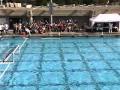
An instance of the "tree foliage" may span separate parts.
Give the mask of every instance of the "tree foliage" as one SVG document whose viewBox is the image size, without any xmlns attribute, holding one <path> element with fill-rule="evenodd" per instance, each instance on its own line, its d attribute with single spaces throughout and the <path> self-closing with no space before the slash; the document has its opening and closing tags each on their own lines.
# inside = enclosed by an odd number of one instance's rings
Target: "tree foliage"
<svg viewBox="0 0 120 90">
<path fill-rule="evenodd" d="M 58 4 L 59 5 L 63 5 L 76 4 L 87 4 L 85 5 L 94 4 L 105 4 L 109 1 L 107 0 L 53 0 L 53 2 Z M 31 1 L 34 2 L 35 5 L 47 5 L 47 2 L 48 4 L 50 0 L 3 0 L 6 1 L 19 2 L 28 3 L 32 2 Z M 110 4 L 112 2 L 119 2 L 119 0 L 109 0 Z M 34 3 L 32 3 L 32 4 L 33 4 Z"/>
<path fill-rule="evenodd" d="M 59 5 L 63 5 L 76 4 L 87 4 L 85 5 L 94 4 L 105 4 L 109 1 L 107 0 L 53 0 L 53 2 L 59 4 Z M 35 0 L 37 2 L 35 3 L 41 5 L 45 5 L 51 0 Z M 109 0 L 110 4 L 112 2 L 116 2 L 120 0 Z"/>
</svg>

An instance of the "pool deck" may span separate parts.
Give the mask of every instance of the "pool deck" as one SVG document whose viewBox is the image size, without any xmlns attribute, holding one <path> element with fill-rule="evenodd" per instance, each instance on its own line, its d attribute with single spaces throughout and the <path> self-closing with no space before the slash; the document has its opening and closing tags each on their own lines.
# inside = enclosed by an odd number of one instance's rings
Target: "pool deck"
<svg viewBox="0 0 120 90">
<path fill-rule="evenodd" d="M 34 37 L 34 36 L 45 37 L 65 37 L 74 36 L 72 37 L 76 36 L 75 37 L 79 36 L 77 37 L 82 36 L 120 36 L 120 32 L 111 32 L 113 33 L 105 32 L 101 33 L 103 32 L 47 32 L 49 33 L 38 34 L 34 34 L 30 35 Z M 10 37 L 13 36 L 24 36 L 22 35 L 18 35 L 8 34 L 3 36 L 9 37 L 10 35 Z"/>
</svg>

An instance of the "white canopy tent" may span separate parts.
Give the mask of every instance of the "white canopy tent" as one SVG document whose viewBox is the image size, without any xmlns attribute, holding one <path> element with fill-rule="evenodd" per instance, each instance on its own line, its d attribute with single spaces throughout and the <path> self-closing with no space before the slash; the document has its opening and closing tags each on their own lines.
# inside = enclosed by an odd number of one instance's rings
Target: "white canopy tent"
<svg viewBox="0 0 120 90">
<path fill-rule="evenodd" d="M 120 32 L 120 15 L 115 13 L 111 14 L 99 14 L 98 16 L 94 17 L 93 16 L 90 20 L 92 24 L 92 26 L 96 23 L 107 23 L 118 22 L 119 24 L 118 29 Z"/>
</svg>

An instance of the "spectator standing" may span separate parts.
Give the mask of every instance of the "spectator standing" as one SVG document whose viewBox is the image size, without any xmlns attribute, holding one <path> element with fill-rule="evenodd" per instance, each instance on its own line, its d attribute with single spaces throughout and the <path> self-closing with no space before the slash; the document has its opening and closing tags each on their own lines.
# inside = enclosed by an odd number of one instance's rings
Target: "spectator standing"
<svg viewBox="0 0 120 90">
<path fill-rule="evenodd" d="M 112 33 L 113 25 L 112 23 L 109 23 L 109 33 Z"/>
<path fill-rule="evenodd" d="M 4 32 L 7 34 L 9 27 L 10 26 L 6 23 L 5 25 L 4 23 Z"/>
<path fill-rule="evenodd" d="M 13 32 L 14 34 L 18 34 L 18 24 L 16 22 L 13 26 Z"/>
<path fill-rule="evenodd" d="M 21 34 L 22 30 L 22 23 L 19 23 L 18 26 L 18 33 Z"/>
<path fill-rule="evenodd" d="M 0 29 L 1 35 L 3 31 L 2 28 L 2 24 L 0 24 Z"/>
</svg>

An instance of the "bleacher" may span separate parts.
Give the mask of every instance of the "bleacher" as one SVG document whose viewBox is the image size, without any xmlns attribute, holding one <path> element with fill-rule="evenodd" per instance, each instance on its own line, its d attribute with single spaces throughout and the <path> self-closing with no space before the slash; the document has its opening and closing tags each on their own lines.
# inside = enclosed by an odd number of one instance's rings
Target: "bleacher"
<svg viewBox="0 0 120 90">
<path fill-rule="evenodd" d="M 118 5 L 113 6 L 109 5 L 96 5 L 92 4 L 94 5 L 68 5 L 58 6 L 54 6 L 53 9 L 54 13 L 53 11 L 54 16 L 81 16 L 90 15 L 90 17 L 92 12 L 92 16 L 96 16 L 101 13 L 119 13 L 120 15 L 120 8 L 119 10 L 120 6 Z M 26 6 L 26 4 L 18 3 L 13 3 L 9 2 L 4 5 L 0 6 L 0 16 L 9 15 L 5 12 L 11 12 L 12 10 L 12 13 L 10 13 L 9 16 L 19 16 L 24 15 L 20 13 L 24 13 L 25 16 L 25 12 L 29 11 L 31 9 L 33 13 L 33 16 L 48 16 L 50 15 L 49 11 L 49 7 L 47 6 L 32 6 L 31 4 L 27 4 Z"/>
</svg>

